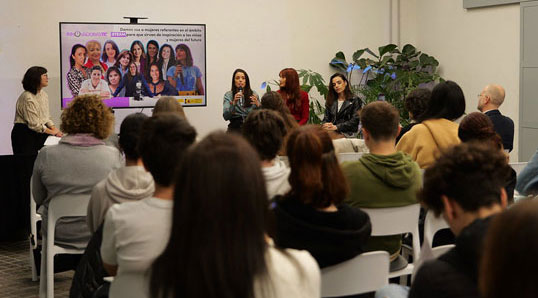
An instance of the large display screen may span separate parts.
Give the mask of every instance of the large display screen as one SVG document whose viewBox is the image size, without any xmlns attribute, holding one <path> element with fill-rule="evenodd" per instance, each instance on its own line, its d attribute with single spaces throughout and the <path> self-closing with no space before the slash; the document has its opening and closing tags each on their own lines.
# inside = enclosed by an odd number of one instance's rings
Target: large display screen
<svg viewBox="0 0 538 298">
<path fill-rule="evenodd" d="M 74 97 L 80 94 L 98 94 L 109 107 L 116 108 L 153 107 L 160 96 L 175 96 L 183 106 L 206 106 L 206 61 L 205 24 L 130 24 L 108 23 L 74 23 L 60 22 L 61 89 L 62 99 L 61 105 L 64 109 Z"/>
</svg>

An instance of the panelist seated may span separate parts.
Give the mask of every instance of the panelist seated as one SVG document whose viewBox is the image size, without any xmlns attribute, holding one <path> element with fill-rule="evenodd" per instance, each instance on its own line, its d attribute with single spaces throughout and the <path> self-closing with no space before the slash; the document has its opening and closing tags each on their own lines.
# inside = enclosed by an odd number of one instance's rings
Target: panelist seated
<svg viewBox="0 0 538 298">
<path fill-rule="evenodd" d="M 338 73 L 331 76 L 329 86 L 329 91 L 327 96 L 325 113 L 322 127 L 326 130 L 338 133 L 347 137 L 354 137 L 358 134 L 359 118 L 358 112 L 362 106 L 361 101 L 358 97 L 355 97 L 351 91 L 347 80 L 344 75 Z"/>
</svg>

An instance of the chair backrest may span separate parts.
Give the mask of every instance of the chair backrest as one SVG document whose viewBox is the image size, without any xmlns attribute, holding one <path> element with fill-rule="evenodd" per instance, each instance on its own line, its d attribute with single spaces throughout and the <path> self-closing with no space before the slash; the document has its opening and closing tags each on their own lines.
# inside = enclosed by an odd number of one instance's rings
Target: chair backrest
<svg viewBox="0 0 538 298">
<path fill-rule="evenodd" d="M 338 153 L 337 156 L 339 162 L 342 163 L 348 161 L 357 161 L 361 158 L 364 153 L 362 152 L 359 152 L 355 153 Z"/>
<path fill-rule="evenodd" d="M 344 262 L 321 270 L 321 297 L 335 297 L 359 294 L 375 291 L 388 284 L 389 266 L 389 254 L 384 251 L 375 251 L 364 253 L 350 260 Z"/>
<path fill-rule="evenodd" d="M 432 247 L 433 239 L 436 233 L 440 230 L 444 229 L 448 229 L 449 227 L 448 225 L 443 218 L 439 217 L 435 217 L 434 213 L 430 211 L 429 210 L 426 214 L 425 218 L 424 227 L 424 237 L 425 241 L 427 241 L 430 247 Z"/>
<path fill-rule="evenodd" d="M 369 215 L 372 227 L 372 231 L 371 236 L 380 236 L 395 235 L 407 233 L 412 233 L 413 253 L 413 260 L 418 260 L 420 249 L 420 245 L 418 223 L 420 210 L 420 206 L 418 203 L 401 207 L 381 208 L 360 208 Z"/>
<path fill-rule="evenodd" d="M 433 256 L 436 258 L 444 254 L 454 247 L 456 246 L 453 244 L 447 244 L 449 245 L 445 245 L 434 247 L 432 250 Z"/>
<path fill-rule="evenodd" d="M 72 217 L 87 216 L 87 208 L 90 197 L 90 194 L 65 194 L 52 198 L 48 206 L 47 225 L 47 241 L 54 241 L 54 230 L 56 222 L 59 218 L 66 217 Z"/>
<path fill-rule="evenodd" d="M 517 175 L 519 175 L 523 169 L 527 166 L 528 162 L 513 162 L 508 164 L 513 168 Z"/>
</svg>

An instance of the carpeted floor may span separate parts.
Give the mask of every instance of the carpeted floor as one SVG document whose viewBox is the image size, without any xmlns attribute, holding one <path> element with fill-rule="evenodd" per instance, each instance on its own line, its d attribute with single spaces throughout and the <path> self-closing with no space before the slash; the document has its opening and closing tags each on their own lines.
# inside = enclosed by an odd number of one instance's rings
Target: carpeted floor
<svg viewBox="0 0 538 298">
<path fill-rule="evenodd" d="M 4 298 L 19 297 L 38 297 L 39 289 L 39 281 L 32 282 L 31 277 L 31 269 L 29 259 L 29 246 L 28 241 L 20 241 L 16 242 L 0 242 L 0 297 Z M 68 297 L 74 271 L 59 273 L 55 274 L 54 288 L 55 288 L 54 297 Z"/>
</svg>

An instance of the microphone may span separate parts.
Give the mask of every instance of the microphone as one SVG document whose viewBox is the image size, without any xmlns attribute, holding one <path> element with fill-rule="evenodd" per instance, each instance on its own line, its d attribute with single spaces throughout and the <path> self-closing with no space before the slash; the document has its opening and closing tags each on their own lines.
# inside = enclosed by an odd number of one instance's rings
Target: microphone
<svg viewBox="0 0 538 298">
<path fill-rule="evenodd" d="M 242 106 L 244 105 L 244 103 L 243 88 L 241 87 L 238 88 L 238 93 L 241 93 L 241 96 L 239 100 L 239 105 Z"/>
</svg>

